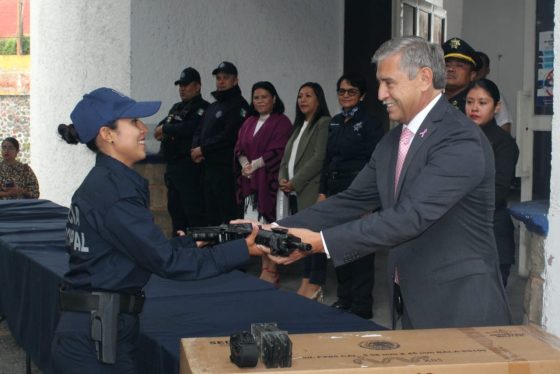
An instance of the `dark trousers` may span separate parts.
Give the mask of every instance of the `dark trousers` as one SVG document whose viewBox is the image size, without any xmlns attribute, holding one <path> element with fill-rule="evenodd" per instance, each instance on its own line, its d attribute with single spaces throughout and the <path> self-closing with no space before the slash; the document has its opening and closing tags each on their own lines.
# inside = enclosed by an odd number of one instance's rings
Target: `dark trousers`
<svg viewBox="0 0 560 374">
<path fill-rule="evenodd" d="M 53 340 L 51 348 L 53 367 L 55 374 L 97 374 L 112 373 L 116 374 L 125 373 L 136 374 L 137 370 L 133 357 L 138 335 L 139 325 L 137 315 L 127 314 L 118 315 L 117 362 L 113 364 L 105 364 L 98 361 L 95 346 L 90 334 L 90 313 L 62 312 Z"/>
<path fill-rule="evenodd" d="M 374 284 L 375 254 L 370 254 L 354 262 L 337 267 L 336 272 L 338 285 L 337 290 L 338 301 L 343 307 L 348 308 L 352 312 L 367 318 L 371 313 L 373 301 L 372 293 Z M 347 189 L 359 171 L 330 171 L 327 180 L 328 196 L 332 196 Z"/>
<path fill-rule="evenodd" d="M 323 253 L 317 253 L 306 257 L 304 260 L 304 267 L 303 278 L 308 278 L 310 283 L 317 285 L 324 285 L 326 282 L 327 256 Z"/>
<path fill-rule="evenodd" d="M 370 254 L 355 261 L 336 268 L 336 272 L 338 284 L 337 291 L 338 302 L 353 312 L 364 312 L 371 313 L 373 301 L 372 293 L 374 284 L 375 254 Z"/>
<path fill-rule="evenodd" d="M 514 231 L 514 227 L 509 213 L 506 207 L 500 207 L 495 210 L 494 215 L 494 231 L 497 249 L 498 251 L 501 274 L 504 287 L 507 286 L 508 279 L 510 272 L 511 265 L 515 263 L 515 252 Z"/>
<path fill-rule="evenodd" d="M 201 186 L 201 167 L 190 160 L 180 160 L 167 165 L 165 176 L 165 181 L 168 192 L 167 197 L 167 207 L 172 221 L 173 235 L 179 230 L 183 230 L 187 227 L 206 226 L 203 194 Z"/>
<path fill-rule="evenodd" d="M 203 170 L 203 180 L 204 200 L 206 211 L 207 225 L 218 225 L 224 223 L 229 223 L 230 220 L 244 217 L 242 206 L 237 204 L 235 194 L 235 182 L 233 170 L 233 165 L 209 164 L 205 164 Z"/>
<path fill-rule="evenodd" d="M 303 278 L 309 279 L 309 283 L 317 285 L 323 285 L 326 283 L 327 265 L 327 258 L 325 254 L 320 253 L 316 254 L 313 254 L 304 258 Z M 290 214 L 296 214 L 298 211 L 298 206 L 297 197 L 294 195 L 289 195 L 289 208 Z"/>
</svg>

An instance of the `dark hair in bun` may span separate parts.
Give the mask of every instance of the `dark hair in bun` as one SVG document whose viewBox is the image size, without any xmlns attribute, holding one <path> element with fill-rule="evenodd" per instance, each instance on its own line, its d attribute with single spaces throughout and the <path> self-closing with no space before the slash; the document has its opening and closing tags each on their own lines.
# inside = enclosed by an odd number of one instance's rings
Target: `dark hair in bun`
<svg viewBox="0 0 560 374">
<path fill-rule="evenodd" d="M 58 128 L 58 132 L 61 137 L 65 141 L 69 144 L 78 144 L 80 141 L 79 137 L 75 128 L 73 124 L 68 125 L 64 124 L 59 124 Z"/>
<path fill-rule="evenodd" d="M 59 124 L 58 128 L 58 132 L 62 139 L 69 144 L 76 144 L 80 143 L 80 139 L 78 134 L 73 124 L 68 125 L 64 124 Z M 98 148 L 95 142 L 96 138 L 94 138 L 85 145 L 94 152 L 98 152 Z M 115 130 L 117 126 L 115 121 L 105 125 L 105 126 Z"/>
</svg>

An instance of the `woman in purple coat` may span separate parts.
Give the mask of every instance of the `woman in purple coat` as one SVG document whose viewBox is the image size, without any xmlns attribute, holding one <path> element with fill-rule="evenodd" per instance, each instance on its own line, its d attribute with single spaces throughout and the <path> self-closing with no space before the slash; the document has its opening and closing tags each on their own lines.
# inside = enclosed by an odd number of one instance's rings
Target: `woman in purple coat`
<svg viewBox="0 0 560 374">
<path fill-rule="evenodd" d="M 238 203 L 243 204 L 245 214 L 243 218 L 257 220 L 263 223 L 270 223 L 276 221 L 276 199 L 278 187 L 278 171 L 284 153 L 284 149 L 292 130 L 292 125 L 290 121 L 284 114 L 284 105 L 279 97 L 275 88 L 270 82 L 262 81 L 254 84 L 252 88 L 251 114 L 245 121 L 239 131 L 238 139 L 235 149 L 236 165 L 239 169 L 237 195 Z M 279 279 L 275 264 L 263 256 L 263 264 L 260 278 L 273 283 L 277 283 Z"/>
</svg>

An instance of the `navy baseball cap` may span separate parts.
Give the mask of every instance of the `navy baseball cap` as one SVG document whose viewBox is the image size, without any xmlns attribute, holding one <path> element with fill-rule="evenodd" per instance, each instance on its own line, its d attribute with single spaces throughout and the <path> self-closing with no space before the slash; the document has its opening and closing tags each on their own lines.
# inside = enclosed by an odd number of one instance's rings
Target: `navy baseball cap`
<svg viewBox="0 0 560 374">
<path fill-rule="evenodd" d="M 236 76 L 238 75 L 238 73 L 237 69 L 233 63 L 226 61 L 224 61 L 219 64 L 217 68 L 212 71 L 212 75 L 216 75 L 221 72 L 224 73 Z"/>
<path fill-rule="evenodd" d="M 187 68 L 183 70 L 181 74 L 179 79 L 173 84 L 177 85 L 179 84 L 183 85 L 187 85 L 193 82 L 201 83 L 201 80 L 199 72 L 195 69 L 191 67 L 187 67 Z"/>
<path fill-rule="evenodd" d="M 161 101 L 154 101 L 138 102 L 117 91 L 110 88 L 103 87 L 95 90 L 83 96 L 83 98 L 75 107 L 70 116 L 74 126 L 82 143 L 87 143 L 96 137 L 100 128 L 121 118 L 141 118 L 150 116 L 156 113 L 159 109 L 161 105 Z"/>
</svg>

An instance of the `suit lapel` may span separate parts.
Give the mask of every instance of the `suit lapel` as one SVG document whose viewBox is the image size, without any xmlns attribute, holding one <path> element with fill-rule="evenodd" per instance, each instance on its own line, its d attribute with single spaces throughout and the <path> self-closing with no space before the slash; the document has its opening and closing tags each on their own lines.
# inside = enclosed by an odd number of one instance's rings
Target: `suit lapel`
<svg viewBox="0 0 560 374">
<path fill-rule="evenodd" d="M 413 161 L 415 155 L 422 146 L 437 129 L 437 123 L 441 121 L 443 114 L 446 109 L 446 100 L 444 96 L 442 96 L 423 121 L 415 135 L 406 155 L 396 191 L 395 196 L 395 200 L 399 195 L 406 178 L 406 174 L 409 166 Z M 397 142 L 397 150 L 394 154 L 398 154 L 399 140 Z M 396 155 L 394 164 L 393 173 L 396 166 Z M 400 131 L 399 133 L 399 138 L 400 140 Z"/>
</svg>

